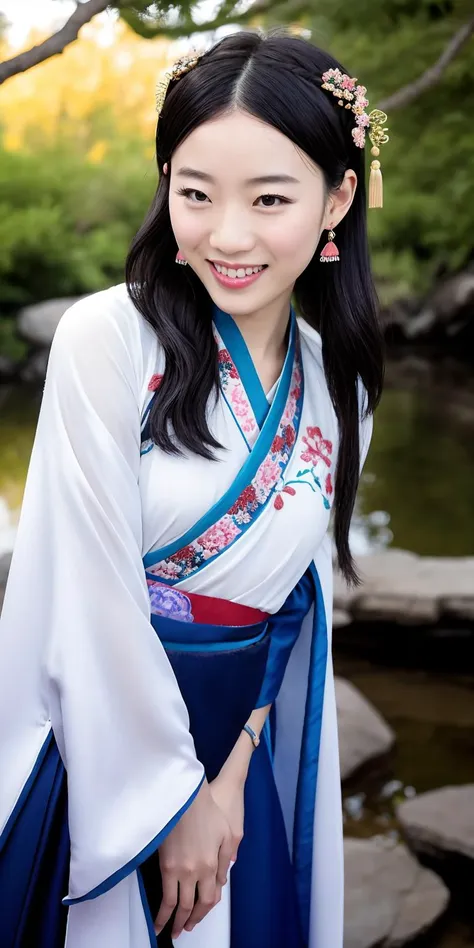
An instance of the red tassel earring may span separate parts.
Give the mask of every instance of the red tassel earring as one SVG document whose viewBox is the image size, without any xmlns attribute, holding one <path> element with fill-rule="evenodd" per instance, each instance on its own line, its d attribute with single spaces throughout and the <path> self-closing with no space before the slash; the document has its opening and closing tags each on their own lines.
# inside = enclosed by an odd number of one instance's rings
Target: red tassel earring
<svg viewBox="0 0 474 948">
<path fill-rule="evenodd" d="M 180 250 L 178 250 L 175 260 L 176 263 L 182 265 L 186 266 L 187 264 L 188 266 L 187 261 L 183 255 L 182 254 Z"/>
<path fill-rule="evenodd" d="M 335 234 L 334 230 L 329 230 L 328 235 L 328 241 L 321 252 L 320 259 L 320 263 L 331 262 L 339 262 L 340 258 L 339 255 L 339 250 L 334 242 Z"/>
</svg>

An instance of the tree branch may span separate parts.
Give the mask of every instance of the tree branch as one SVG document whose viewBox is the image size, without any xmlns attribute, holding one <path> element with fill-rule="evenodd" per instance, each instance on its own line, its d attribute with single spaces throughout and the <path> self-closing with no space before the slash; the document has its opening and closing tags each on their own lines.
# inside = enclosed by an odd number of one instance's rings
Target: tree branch
<svg viewBox="0 0 474 948">
<path fill-rule="evenodd" d="M 89 0 L 78 4 L 74 12 L 62 28 L 39 45 L 33 47 L 0 64 L 0 84 L 15 75 L 25 71 L 55 55 L 62 53 L 65 47 L 70 44 L 76 39 L 81 28 L 98 14 L 104 11 L 110 4 L 110 0 Z"/>
<path fill-rule="evenodd" d="M 474 16 L 460 28 L 451 39 L 435 64 L 429 68 L 415 81 L 406 85 L 379 103 L 378 108 L 388 113 L 405 106 L 417 98 L 425 91 L 438 83 L 447 67 L 474 33 Z"/>
<path fill-rule="evenodd" d="M 271 13 L 275 16 L 281 11 L 287 16 L 289 7 L 287 0 L 280 1 L 276 0 L 260 0 L 243 13 L 226 15 L 219 11 L 213 20 L 203 23 L 196 24 L 191 20 L 184 20 L 172 26 L 161 26 L 160 34 L 170 39 L 178 38 L 208 31 L 212 32 L 221 26 L 247 24 L 251 18 Z M 294 0 L 292 11 L 294 18 L 307 11 L 307 0 Z"/>
</svg>

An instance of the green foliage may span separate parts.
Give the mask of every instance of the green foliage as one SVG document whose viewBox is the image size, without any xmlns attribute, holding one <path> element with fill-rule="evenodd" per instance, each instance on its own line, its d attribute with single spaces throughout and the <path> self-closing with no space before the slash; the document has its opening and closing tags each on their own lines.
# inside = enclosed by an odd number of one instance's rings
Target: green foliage
<svg viewBox="0 0 474 948">
<path fill-rule="evenodd" d="M 54 296 L 78 294 L 103 288 L 123 279 L 123 264 L 131 238 L 138 228 L 153 191 L 156 179 L 153 163 L 144 156 L 143 140 L 118 141 L 99 164 L 90 164 L 71 143 L 65 142 L 54 147 L 39 147 L 31 153 L 9 153 L 0 150 L 0 297 L 2 313 L 12 312 L 20 306 Z"/>
<path fill-rule="evenodd" d="M 456 271 L 472 259 L 474 244 L 474 126 L 471 118 L 474 113 L 474 41 L 472 37 L 442 74 L 441 81 L 408 105 L 388 114 L 390 141 L 381 151 L 384 180 L 384 210 L 368 212 L 375 268 L 384 301 L 427 290 L 438 275 Z M 349 72 L 367 86 L 372 107 L 416 79 L 434 64 L 460 26 L 472 16 L 472 4 L 466 0 L 347 0 L 332 0 L 331 4 L 317 5 L 318 17 L 307 17 L 306 24 L 312 31 L 312 41 L 331 50 Z"/>
<path fill-rule="evenodd" d="M 0 151 L 0 304 L 2 315 L 12 313 L 21 305 L 52 296 L 92 291 L 123 279 L 123 263 L 131 237 L 139 225 L 152 194 L 156 180 L 153 160 L 144 156 L 144 138 L 117 131 L 111 114 L 103 106 L 92 116 L 83 142 L 65 122 L 62 138 L 52 148 L 36 129 L 23 151 Z M 442 75 L 441 81 L 405 107 L 389 112 L 390 143 L 381 151 L 385 190 L 385 209 L 368 213 L 375 268 L 383 301 L 426 291 L 439 274 L 455 272 L 473 257 L 474 182 L 474 82 L 474 41 L 472 37 Z M 350 72 L 368 87 L 372 108 L 415 79 L 434 64 L 458 28 L 472 15 L 470 0 L 333 0 L 307 0 L 311 9 L 299 22 L 310 30 L 312 41 L 331 50 Z M 123 2 L 117 5 L 125 19 L 142 32 L 161 30 L 172 8 L 168 2 L 157 4 L 154 23 L 148 16 L 153 6 L 142 0 Z M 105 137 L 110 148 L 102 160 L 93 164 L 85 158 L 91 143 Z M 260 21 L 266 27 L 282 22 L 281 6 L 273 5 L 273 13 Z M 191 17 L 194 6 L 187 0 L 179 6 L 180 17 Z M 230 0 L 219 11 L 237 9 Z M 296 7 L 289 2 L 286 15 Z"/>
</svg>

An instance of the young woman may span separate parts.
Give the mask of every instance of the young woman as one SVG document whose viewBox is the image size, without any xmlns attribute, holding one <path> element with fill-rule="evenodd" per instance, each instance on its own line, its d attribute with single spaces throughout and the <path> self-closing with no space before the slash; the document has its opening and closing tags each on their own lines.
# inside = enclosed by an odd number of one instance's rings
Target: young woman
<svg viewBox="0 0 474 948">
<path fill-rule="evenodd" d="M 66 312 L 55 334 L 5 601 L 0 638 L 0 948 L 141 948 L 178 942 L 185 948 L 341 948 L 343 883 L 341 812 L 335 704 L 330 648 L 332 595 L 331 513 L 339 567 L 350 582 L 357 581 L 348 544 L 349 523 L 382 382 L 382 349 L 367 250 L 364 172 L 365 92 L 325 53 L 293 35 L 238 32 L 190 62 L 178 64 L 165 88 L 156 141 L 160 179 L 152 207 L 129 252 L 125 283 L 82 299 Z"/>
</svg>

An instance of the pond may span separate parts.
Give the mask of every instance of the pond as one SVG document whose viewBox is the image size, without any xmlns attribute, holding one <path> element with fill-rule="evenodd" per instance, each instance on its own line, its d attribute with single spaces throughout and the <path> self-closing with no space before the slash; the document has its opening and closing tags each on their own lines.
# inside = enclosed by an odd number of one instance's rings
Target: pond
<svg viewBox="0 0 474 948">
<path fill-rule="evenodd" d="M 351 539 L 354 552 L 363 552 L 391 545 L 424 555 L 459 556 L 474 554 L 474 372 L 471 367 L 448 358 L 432 362 L 417 355 L 402 353 L 399 358 L 391 358 L 387 365 L 385 392 L 375 418 L 374 434 L 359 492 Z M 41 396 L 38 390 L 12 386 L 0 388 L 0 550 L 7 548 L 21 499 Z"/>
<path fill-rule="evenodd" d="M 387 367 L 385 392 L 376 416 L 373 440 L 360 487 L 351 535 L 353 551 L 364 552 L 394 546 L 424 555 L 457 556 L 474 555 L 474 370 L 449 358 L 432 360 L 404 352 L 390 358 Z M 388 771 L 375 778 L 369 785 L 350 786 L 345 793 L 346 829 L 353 835 L 398 832 L 392 802 L 409 787 L 419 792 L 439 786 L 474 781 L 474 677 L 407 667 L 401 668 L 369 661 L 346 647 L 335 655 L 336 672 L 353 681 L 381 712 L 397 733 L 397 747 Z M 13 387 L 0 389 L 0 551 L 11 548 L 41 397 L 37 391 Z M 454 910 L 431 943 L 438 948 L 474 948 L 474 924 Z"/>
</svg>

